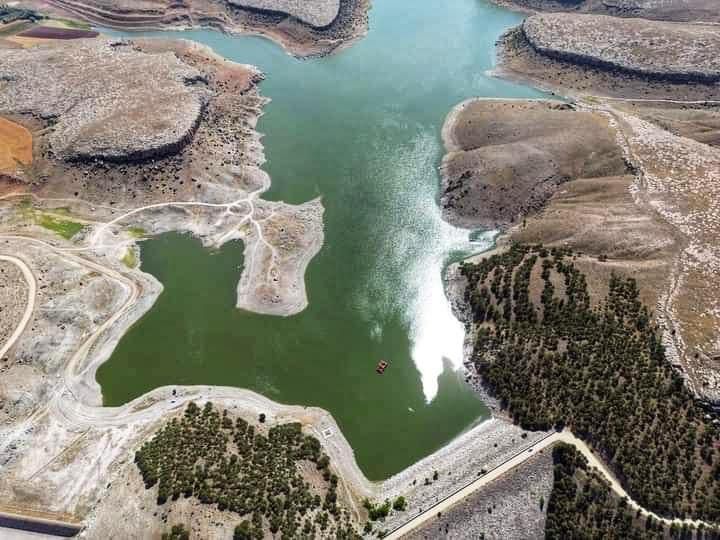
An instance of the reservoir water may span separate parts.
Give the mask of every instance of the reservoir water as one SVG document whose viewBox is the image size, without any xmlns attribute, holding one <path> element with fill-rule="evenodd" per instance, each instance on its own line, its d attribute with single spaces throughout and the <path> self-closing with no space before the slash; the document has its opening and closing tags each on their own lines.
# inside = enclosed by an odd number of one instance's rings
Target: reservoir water
<svg viewBox="0 0 720 540">
<path fill-rule="evenodd" d="M 491 236 L 454 228 L 443 221 L 437 202 L 439 179 L 437 170 L 443 151 L 439 130 L 451 107 L 472 96 L 511 98 L 542 96 L 537 90 L 487 76 L 495 60 L 495 41 L 504 30 L 520 22 L 521 16 L 479 0 L 374 0 L 368 36 L 335 56 L 301 61 L 286 54 L 278 45 L 258 37 L 235 37 L 207 30 L 143 34 L 203 42 L 228 59 L 256 65 L 267 75 L 260 92 L 272 99 L 259 123 L 273 187 L 263 198 L 299 203 L 321 195 L 325 209 L 325 244 L 308 268 L 306 279 L 310 307 L 298 315 L 282 319 L 235 310 L 235 289 L 242 264 L 242 245 L 235 241 L 211 252 L 187 235 L 171 234 L 151 239 L 142 244 L 142 269 L 156 276 L 166 288 L 154 306 L 122 339 L 110 360 L 97 371 L 106 405 L 119 405 L 162 385 L 212 384 L 250 388 L 282 403 L 321 406 L 333 414 L 353 448 L 360 467 L 370 479 L 384 479 L 423 458 L 489 414 L 461 377 L 463 326 L 453 317 L 443 291 L 442 270 L 451 258 L 487 248 Z M 380 358 L 391 363 L 382 377 L 374 372 Z"/>
</svg>

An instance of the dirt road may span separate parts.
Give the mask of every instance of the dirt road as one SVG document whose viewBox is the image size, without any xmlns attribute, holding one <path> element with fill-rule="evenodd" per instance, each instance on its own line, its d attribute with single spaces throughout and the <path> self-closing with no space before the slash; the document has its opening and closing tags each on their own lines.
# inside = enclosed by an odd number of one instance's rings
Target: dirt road
<svg viewBox="0 0 720 540">
<path fill-rule="evenodd" d="M 591 467 L 597 468 L 609 483 L 611 488 L 618 496 L 627 498 L 628 504 L 631 508 L 638 510 L 644 515 L 650 515 L 655 519 L 667 524 L 689 525 L 696 527 L 702 524 L 709 526 L 706 522 L 695 520 L 667 519 L 660 516 L 641 507 L 632 499 L 628 495 L 611 472 L 607 468 L 604 463 L 596 457 L 585 443 L 568 431 L 563 431 L 552 434 L 521 453 L 514 456 L 488 473 L 467 485 L 417 516 L 385 537 L 389 540 L 399 539 L 417 528 L 434 517 L 450 508 L 479 489 L 488 484 L 519 465 L 540 451 L 560 442 L 571 444 L 586 457 Z"/>
<path fill-rule="evenodd" d="M 35 278 L 30 269 L 24 261 L 16 257 L 7 255 L 0 255 L 0 261 L 5 261 L 16 265 L 22 272 L 28 286 L 28 301 L 23 316 L 21 320 L 9 338 L 0 349 L 0 358 L 2 358 L 18 339 L 27 325 L 32 315 L 34 309 L 36 296 L 37 286 Z"/>
</svg>

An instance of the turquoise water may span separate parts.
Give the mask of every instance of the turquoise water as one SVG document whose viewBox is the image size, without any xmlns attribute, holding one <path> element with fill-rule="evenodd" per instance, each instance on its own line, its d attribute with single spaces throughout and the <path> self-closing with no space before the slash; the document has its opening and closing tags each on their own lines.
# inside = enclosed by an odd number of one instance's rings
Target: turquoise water
<svg viewBox="0 0 720 540">
<path fill-rule="evenodd" d="M 110 360 L 97 373 L 108 406 L 122 403 L 165 384 L 216 384 L 252 388 L 279 402 L 321 406 L 334 415 L 354 449 L 361 468 L 370 479 L 386 478 L 425 456 L 489 414 L 456 372 L 462 361 L 463 326 L 453 318 L 441 284 L 442 269 L 452 255 L 484 250 L 490 236 L 454 228 L 442 221 L 437 201 L 439 182 L 437 170 L 443 152 L 439 129 L 452 106 L 469 97 L 540 97 L 536 90 L 486 76 L 494 61 L 494 42 L 505 29 L 520 22 L 520 16 L 478 0 L 418 1 L 376 0 L 371 13 L 369 35 L 352 47 L 326 59 L 296 60 L 272 42 L 256 37 L 235 37 L 205 30 L 144 34 L 191 39 L 207 44 L 218 53 L 237 62 L 257 65 L 267 76 L 260 90 L 272 100 L 259 124 L 273 187 L 263 198 L 298 203 L 320 196 L 325 207 L 325 246 L 310 264 L 306 278 L 310 306 L 301 314 L 287 318 L 256 315 L 234 309 L 235 289 L 242 263 L 242 245 L 233 242 L 211 253 L 190 237 L 171 233 L 151 240 L 142 245 L 143 269 L 162 281 L 166 289 L 150 312 L 124 336 Z M 381 358 L 391 362 L 384 376 L 376 375 L 373 368 Z"/>
</svg>

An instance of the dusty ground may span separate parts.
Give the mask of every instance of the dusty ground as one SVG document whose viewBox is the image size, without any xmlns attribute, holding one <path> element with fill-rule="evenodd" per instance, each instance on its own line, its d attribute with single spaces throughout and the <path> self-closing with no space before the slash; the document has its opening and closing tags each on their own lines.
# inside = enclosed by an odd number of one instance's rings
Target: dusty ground
<svg viewBox="0 0 720 540">
<path fill-rule="evenodd" d="M 32 135 L 27 129 L 7 119 L 0 117 L 0 173 L 15 173 L 19 167 L 29 165 L 32 161 Z"/>
<path fill-rule="evenodd" d="M 499 241 L 500 246 L 512 241 L 568 246 L 582 254 L 575 263 L 586 273 L 592 297 L 603 297 L 612 270 L 637 278 L 644 303 L 656 307 L 655 316 L 666 328 L 665 336 L 671 361 L 684 371 L 689 385 L 700 397 L 716 403 L 720 400 L 720 318 L 718 238 L 720 193 L 716 193 L 720 174 L 720 162 L 714 147 L 664 131 L 652 124 L 608 105 L 594 105 L 579 111 L 551 109 L 535 113 L 543 102 L 491 101 L 482 100 L 461 105 L 449 116 L 444 130 L 448 152 L 443 169 L 446 184 L 455 178 L 458 193 L 474 193 L 472 183 L 496 183 L 495 177 L 484 172 L 481 180 L 473 180 L 477 171 L 490 168 L 496 155 L 509 155 L 499 177 L 513 187 L 499 190 L 498 201 L 514 204 L 518 189 L 514 184 L 525 185 L 529 178 L 536 181 L 549 177 L 545 162 L 536 167 L 527 154 L 535 151 L 535 145 L 546 151 L 557 149 L 561 155 L 548 161 L 559 165 L 571 157 L 600 166 L 626 160 L 621 168 L 598 170 L 599 174 L 570 176 L 556 186 L 551 196 L 516 223 Z M 506 140 L 515 140 L 514 150 L 484 158 L 462 179 L 458 169 L 451 167 L 459 144 L 474 146 L 490 139 L 502 147 Z M 562 132 L 567 138 L 564 144 L 556 142 L 553 115 L 575 116 L 582 121 L 574 131 L 570 122 Z M 473 214 L 482 223 L 487 218 L 484 206 Z M 548 136 L 534 138 L 547 125 Z"/>
<path fill-rule="evenodd" d="M 523 25 L 509 31 L 501 37 L 498 43 L 498 66 L 495 71 L 497 75 L 511 79 L 527 81 L 539 87 L 567 96 L 608 96 L 614 98 L 630 99 L 640 103 L 644 100 L 667 100 L 671 103 L 682 101 L 704 101 L 720 99 L 720 87 L 716 84 L 702 84 L 696 81 L 686 82 L 679 78 L 671 81 L 650 79 L 632 72 L 613 69 L 608 64 L 592 63 L 585 58 L 542 54 L 541 50 L 533 48 L 524 33 Z M 613 22 L 624 21 L 628 26 L 626 47 L 632 59 L 633 26 L 639 24 L 637 19 L 625 20 L 610 18 L 603 18 L 608 31 L 613 28 Z M 688 65 L 702 66 L 701 58 L 708 53 L 707 49 L 699 48 L 694 52 L 688 45 Z M 583 47 L 592 48 L 598 40 L 585 39 L 582 35 L 577 35 L 578 48 Z M 651 47 L 643 40 L 644 57 L 657 62 Z M 691 35 L 693 26 L 676 23 Z M 581 20 L 589 15 L 575 17 Z M 537 25 L 545 19 L 536 19 Z M 567 15 L 554 15 L 554 17 L 567 17 Z"/>
<path fill-rule="evenodd" d="M 658 102 L 637 102 L 631 101 L 613 101 L 614 108 L 646 120 L 675 135 L 691 139 L 716 147 L 720 146 L 720 103 L 692 104 L 678 104 Z"/>
<path fill-rule="evenodd" d="M 370 0 L 317 0 L 307 1 L 285 0 L 199 0 L 183 3 L 166 0 L 125 0 L 118 2 L 107 0 L 24 0 L 23 4 L 41 12 L 66 17 L 79 18 L 98 26 L 134 30 L 201 27 L 210 27 L 233 33 L 246 33 L 263 35 L 277 42 L 296 56 L 326 55 L 366 35 Z"/>
<path fill-rule="evenodd" d="M 443 538 L 452 539 L 477 539 L 483 535 L 488 540 L 518 540 L 541 539 L 545 537 L 545 520 L 546 510 L 553 484 L 553 465 L 551 451 L 547 448 L 491 484 L 479 490 L 459 504 L 444 512 L 434 520 L 406 536 L 410 540 Z"/>
</svg>

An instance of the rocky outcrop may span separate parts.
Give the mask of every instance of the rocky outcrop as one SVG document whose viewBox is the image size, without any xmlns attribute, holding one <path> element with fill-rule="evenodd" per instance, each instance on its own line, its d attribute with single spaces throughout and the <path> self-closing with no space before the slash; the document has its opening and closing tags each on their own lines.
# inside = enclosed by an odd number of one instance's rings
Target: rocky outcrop
<svg viewBox="0 0 720 540">
<path fill-rule="evenodd" d="M 56 46 L 41 46 L 28 49 L 3 50 L 0 75 L 3 79 L 0 94 L 0 110 L 27 113 L 53 120 L 50 148 L 55 155 L 66 160 L 87 160 L 100 159 L 117 162 L 129 162 L 160 157 L 176 153 L 191 140 L 199 122 L 209 91 L 202 81 L 200 72 L 181 61 L 171 52 L 148 54 L 124 43 L 104 40 L 82 40 L 62 45 L 62 54 Z"/>
<path fill-rule="evenodd" d="M 687 25 L 636 19 L 623 19 L 598 15 L 556 14 L 537 14 L 525 20 L 522 26 L 522 32 L 529 45 L 538 53 L 560 61 L 623 73 L 644 78 L 680 83 L 694 83 L 713 84 L 720 81 L 720 59 L 715 52 L 720 49 L 720 31 L 716 26 Z"/>
<path fill-rule="evenodd" d="M 334 21 L 338 14 L 340 6 L 340 0 L 227 0 L 231 4 L 246 8 L 250 8 L 265 11 L 284 13 L 312 26 L 318 28 L 326 27 Z"/>
</svg>

